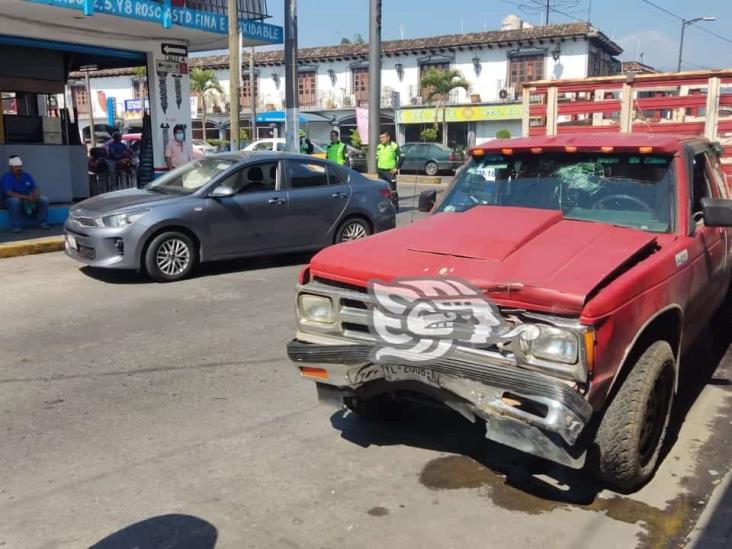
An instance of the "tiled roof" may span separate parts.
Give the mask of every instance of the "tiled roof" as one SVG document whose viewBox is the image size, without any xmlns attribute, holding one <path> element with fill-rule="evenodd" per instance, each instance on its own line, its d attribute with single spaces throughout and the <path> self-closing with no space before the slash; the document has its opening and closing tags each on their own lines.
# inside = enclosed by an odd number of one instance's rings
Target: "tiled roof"
<svg viewBox="0 0 732 549">
<path fill-rule="evenodd" d="M 580 23 L 559 24 L 511 30 L 504 30 L 386 41 L 382 41 L 382 53 L 388 57 L 402 54 L 419 53 L 426 54 L 443 50 L 456 50 L 539 44 L 545 41 L 587 38 L 593 40 L 613 55 L 622 54 L 622 48 L 588 23 Z M 366 59 L 368 55 L 368 44 L 350 44 L 304 48 L 297 50 L 300 63 L 345 59 Z M 212 56 L 193 57 L 188 60 L 192 67 L 211 68 L 224 68 L 229 66 L 229 55 Z M 255 52 L 255 65 L 280 65 L 284 63 L 284 49 Z M 134 74 L 132 69 L 106 69 L 92 74 L 96 77 L 128 75 Z M 82 78 L 82 73 L 71 73 L 71 78 Z M 243 66 L 248 63 L 247 55 L 242 61 Z"/>
<path fill-rule="evenodd" d="M 595 40 L 613 55 L 622 54 L 622 48 L 588 23 L 570 23 L 511 30 L 438 36 L 404 40 L 382 41 L 382 51 L 385 56 L 413 53 L 428 53 L 441 50 L 457 50 L 499 46 L 526 45 L 540 43 L 544 41 L 568 39 L 583 37 Z M 350 44 L 346 45 L 324 46 L 298 49 L 299 62 L 312 62 L 345 59 L 366 59 L 368 55 L 368 44 Z M 228 66 L 229 59 L 227 55 L 191 57 L 191 65 L 195 67 L 219 68 Z M 279 50 L 255 52 L 255 65 L 276 65 L 284 63 L 284 50 Z"/>
<path fill-rule="evenodd" d="M 658 73 L 658 70 L 650 66 L 640 62 L 636 61 L 623 61 L 622 64 L 622 73 Z"/>
</svg>

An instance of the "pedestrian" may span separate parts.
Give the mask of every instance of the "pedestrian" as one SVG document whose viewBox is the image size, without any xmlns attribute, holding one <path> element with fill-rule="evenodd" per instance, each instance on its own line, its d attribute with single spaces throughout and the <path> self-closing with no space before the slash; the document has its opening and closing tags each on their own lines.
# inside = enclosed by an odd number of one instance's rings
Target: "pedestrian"
<svg viewBox="0 0 732 549">
<path fill-rule="evenodd" d="M 39 226 L 44 229 L 50 228 L 47 222 L 49 203 L 46 197 L 40 195 L 36 182 L 30 174 L 23 171 L 23 163 L 21 157 L 13 155 L 8 160 L 9 170 L 0 180 L 0 188 L 4 204 L 9 213 L 11 232 L 18 233 L 26 226 Z"/>
<path fill-rule="evenodd" d="M 166 164 L 169 170 L 182 166 L 193 160 L 192 150 L 189 144 L 185 140 L 185 125 L 178 124 L 174 128 L 173 132 L 174 140 L 168 143 L 164 153 Z"/>
<path fill-rule="evenodd" d="M 404 158 L 397 143 L 393 142 L 388 132 L 382 132 L 379 137 L 379 143 L 376 148 L 377 166 L 377 171 L 380 178 L 388 182 L 392 191 L 392 201 L 396 210 L 399 211 L 398 195 L 396 177 L 400 168 Z"/>
<path fill-rule="evenodd" d="M 329 160 L 338 164 L 344 165 L 347 163 L 346 146 L 340 139 L 339 134 L 335 129 L 330 134 L 330 140 L 331 140 L 326 149 L 326 158 Z"/>
</svg>

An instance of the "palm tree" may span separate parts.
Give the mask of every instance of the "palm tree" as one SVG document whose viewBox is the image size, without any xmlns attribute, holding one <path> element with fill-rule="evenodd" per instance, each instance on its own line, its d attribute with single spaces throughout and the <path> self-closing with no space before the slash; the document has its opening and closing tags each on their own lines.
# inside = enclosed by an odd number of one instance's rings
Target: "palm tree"
<svg viewBox="0 0 732 549">
<path fill-rule="evenodd" d="M 190 88 L 191 92 L 198 94 L 201 99 L 203 138 L 205 141 L 207 137 L 206 116 L 207 111 L 206 100 L 206 95 L 212 92 L 217 92 L 223 95 L 223 90 L 213 70 L 209 69 L 193 68 L 190 72 Z"/>
<path fill-rule="evenodd" d="M 446 106 L 450 93 L 454 90 L 461 88 L 467 92 L 470 88 L 470 84 L 458 70 L 444 70 L 436 68 L 431 68 L 426 71 L 421 80 L 421 87 L 426 96 L 427 103 L 436 104 L 434 128 L 438 130 L 439 111 L 442 106 L 442 138 L 443 144 L 447 145 Z"/>
</svg>

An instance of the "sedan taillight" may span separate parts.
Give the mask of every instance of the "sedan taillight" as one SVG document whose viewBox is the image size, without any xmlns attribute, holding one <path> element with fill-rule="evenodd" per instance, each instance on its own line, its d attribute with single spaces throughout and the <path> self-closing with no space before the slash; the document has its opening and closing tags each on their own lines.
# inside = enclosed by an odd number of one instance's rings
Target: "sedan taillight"
<svg viewBox="0 0 732 549">
<path fill-rule="evenodd" d="M 390 199 L 392 194 L 390 189 L 386 188 L 387 189 L 381 188 L 380 191 L 380 195 L 384 198 Z"/>
</svg>

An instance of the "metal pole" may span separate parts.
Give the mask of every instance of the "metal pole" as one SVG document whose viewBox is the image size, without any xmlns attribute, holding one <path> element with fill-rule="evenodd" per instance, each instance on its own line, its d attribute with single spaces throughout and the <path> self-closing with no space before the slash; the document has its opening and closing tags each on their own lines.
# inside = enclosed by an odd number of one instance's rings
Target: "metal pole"
<svg viewBox="0 0 732 549">
<path fill-rule="evenodd" d="M 376 148 L 380 131 L 380 104 L 381 76 L 381 10 L 382 4 L 381 0 L 370 0 L 369 21 L 369 44 L 368 61 L 369 65 L 368 116 L 369 125 L 368 130 L 368 149 L 367 168 L 369 173 L 373 174 L 377 173 Z"/>
<path fill-rule="evenodd" d="M 682 58 L 684 39 L 685 29 L 687 25 L 687 21 L 682 18 L 681 33 L 678 58 L 677 73 L 681 71 L 682 62 Z"/>
<path fill-rule="evenodd" d="M 85 79 L 87 95 L 88 107 L 89 111 L 90 131 L 91 146 L 94 148 L 97 146 L 95 132 L 95 124 L 93 112 L 93 104 L 91 94 L 91 90 L 89 73 L 88 69 L 85 73 Z"/>
<path fill-rule="evenodd" d="M 545 20 L 545 25 L 549 25 L 550 15 L 551 4 L 551 0 L 546 0 Z"/>
<path fill-rule="evenodd" d="M 230 62 L 229 71 L 230 84 L 229 97 L 230 106 L 229 110 L 230 122 L 230 151 L 239 151 L 239 127 L 240 105 L 240 72 L 241 68 L 237 2 L 236 0 L 228 0 L 228 41 Z"/>
<path fill-rule="evenodd" d="M 257 113 L 256 106 L 257 95 L 256 90 L 255 67 L 254 68 L 255 52 L 254 48 L 252 45 L 250 57 L 250 70 L 249 74 L 250 90 L 251 120 L 251 140 L 253 141 L 257 139 L 256 130 L 256 117 Z"/>
<path fill-rule="evenodd" d="M 297 0 L 285 0 L 285 109 L 286 117 L 285 124 L 286 150 L 292 152 L 299 152 L 299 116 L 297 86 L 297 78 L 298 74 L 297 67 L 298 54 L 297 49 Z"/>
</svg>

